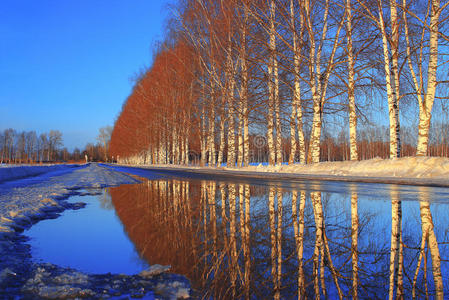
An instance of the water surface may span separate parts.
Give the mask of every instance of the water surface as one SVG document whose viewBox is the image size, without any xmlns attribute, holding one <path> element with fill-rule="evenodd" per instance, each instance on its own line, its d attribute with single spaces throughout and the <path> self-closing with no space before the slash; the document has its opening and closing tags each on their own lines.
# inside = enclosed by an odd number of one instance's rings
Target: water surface
<svg viewBox="0 0 449 300">
<path fill-rule="evenodd" d="M 298 294 L 313 298 L 316 294 L 333 299 L 352 297 L 385 299 L 390 295 L 404 294 L 405 298 L 448 295 L 448 241 L 449 189 L 378 184 L 309 181 L 285 182 L 203 180 L 196 178 L 168 177 L 169 178 L 147 180 L 141 184 L 116 187 L 109 190 L 116 210 L 130 238 L 135 244 L 138 251 L 150 264 L 158 263 L 172 266 L 173 271 L 188 276 L 199 296 L 219 298 L 297 298 Z"/>
<path fill-rule="evenodd" d="M 185 275 L 190 279 L 198 297 L 224 299 L 295 298 L 299 295 L 314 299 L 316 295 L 333 299 L 353 297 L 375 299 L 382 299 L 403 294 L 405 298 L 443 297 L 449 295 L 448 241 L 449 189 L 378 184 L 314 181 L 297 181 L 293 182 L 252 180 L 209 180 L 203 174 L 188 179 L 182 174 L 167 174 L 161 177 L 150 171 L 140 170 L 138 175 L 146 177 L 141 184 L 125 185 L 108 189 L 100 198 L 91 197 L 89 201 L 84 197 L 71 200 L 88 202 L 88 208 L 98 207 L 86 215 L 81 211 L 68 211 L 60 220 L 68 230 L 57 234 L 63 225 L 48 225 L 55 231 L 43 230 L 54 243 L 54 251 L 40 257 L 44 260 L 63 265 L 66 259 L 88 253 L 108 257 L 108 251 L 114 252 L 114 258 L 101 264 L 109 266 L 105 272 L 114 272 L 123 267 L 126 273 L 138 272 L 143 268 L 139 256 L 148 264 L 171 265 L 173 272 Z M 95 273 L 99 273 L 96 258 L 81 258 L 93 266 Z M 133 243 L 126 248 L 118 241 L 124 237 Z M 63 240 L 76 241 L 71 247 L 61 248 Z M 97 232 L 96 238 L 85 236 L 87 231 Z M 61 221 L 73 214 L 73 221 Z M 112 215 L 116 223 L 109 223 Z"/>
<path fill-rule="evenodd" d="M 79 210 L 65 210 L 59 218 L 40 221 L 24 233 L 31 238 L 30 242 L 32 255 L 35 260 L 52 263 L 64 267 L 68 267 L 89 273 L 121 273 L 129 275 L 137 273 L 148 267 L 147 263 L 139 257 L 138 253 L 126 234 L 120 221 L 115 212 L 108 191 L 104 190 L 100 195 L 73 196 L 69 198 L 68 202 L 86 202 L 86 207 Z"/>
</svg>

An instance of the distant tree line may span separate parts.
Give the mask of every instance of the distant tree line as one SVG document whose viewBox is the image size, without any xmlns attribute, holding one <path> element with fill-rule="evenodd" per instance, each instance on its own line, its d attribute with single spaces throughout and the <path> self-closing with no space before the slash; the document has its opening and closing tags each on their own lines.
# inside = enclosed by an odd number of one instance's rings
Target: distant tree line
<svg viewBox="0 0 449 300">
<path fill-rule="evenodd" d="M 315 163 L 327 159 L 362 159 L 373 156 L 395 158 L 406 154 L 422 156 L 446 152 L 441 148 L 434 148 L 431 131 L 435 102 L 448 100 L 449 2 L 436 0 L 347 0 L 341 1 L 319 0 L 227 0 L 184 0 L 178 2 L 164 41 L 155 50 L 153 65 L 139 76 L 114 126 L 111 143 L 111 153 L 122 161 L 135 163 L 182 164 L 191 163 L 192 152 L 202 165 L 212 165 L 247 166 L 258 145 L 266 149 L 266 159 L 271 166 L 285 162 Z M 413 144 L 407 144 L 402 135 L 400 117 L 409 106 L 408 118 L 413 124 Z M 388 127 L 375 142 L 364 138 L 364 126 L 375 128 L 380 123 Z M 251 145 L 251 136 L 264 137 L 264 141 Z"/>
<path fill-rule="evenodd" d="M 63 151 L 61 151 L 62 141 L 62 133 L 57 130 L 52 130 L 47 133 L 42 133 L 39 135 L 34 131 L 25 131 L 19 132 L 11 128 L 9 128 L 0 133 L 0 148 L 1 150 L 0 163 L 21 163 L 48 162 L 58 160 Z"/>
<path fill-rule="evenodd" d="M 66 147 L 63 147 L 63 137 L 61 132 L 57 130 L 52 130 L 39 134 L 34 131 L 18 131 L 11 128 L 0 131 L 0 163 L 12 163 L 16 164 L 27 163 L 67 162 L 71 161 L 78 162 L 85 161 L 85 155 L 91 161 L 111 161 L 108 157 L 108 150 L 110 137 L 110 133 L 113 127 L 108 126 L 100 129 L 97 144 L 88 143 L 83 151 L 77 148 L 70 152 Z"/>
</svg>

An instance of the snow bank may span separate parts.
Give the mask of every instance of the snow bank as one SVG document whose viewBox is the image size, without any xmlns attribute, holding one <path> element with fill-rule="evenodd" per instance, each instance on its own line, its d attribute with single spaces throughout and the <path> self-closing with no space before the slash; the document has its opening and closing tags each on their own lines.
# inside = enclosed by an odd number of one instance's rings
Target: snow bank
<svg viewBox="0 0 449 300">
<path fill-rule="evenodd" d="M 0 168 L 0 183 L 7 181 L 19 179 L 28 177 L 35 176 L 50 172 L 57 171 L 67 170 L 72 168 L 79 167 L 79 165 L 60 165 L 38 166 L 19 166 L 5 165 Z"/>
<path fill-rule="evenodd" d="M 281 173 L 291 173 L 317 175 L 352 176 L 357 177 L 388 177 L 405 178 L 428 179 L 449 179 L 449 159 L 441 157 L 404 157 L 395 159 L 383 159 L 377 158 L 369 160 L 357 161 L 331 162 L 324 162 L 306 165 L 299 164 L 275 166 L 260 165 L 256 166 L 250 166 L 238 169 L 234 168 L 224 168 L 230 170 L 266 172 Z"/>
</svg>

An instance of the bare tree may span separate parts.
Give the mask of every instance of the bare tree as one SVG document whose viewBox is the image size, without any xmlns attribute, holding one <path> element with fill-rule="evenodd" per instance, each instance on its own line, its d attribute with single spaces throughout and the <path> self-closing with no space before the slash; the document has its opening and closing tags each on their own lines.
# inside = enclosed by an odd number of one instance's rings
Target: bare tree
<svg viewBox="0 0 449 300">
<path fill-rule="evenodd" d="M 51 130 L 48 135 L 48 154 L 47 159 L 48 161 L 53 160 L 56 158 L 56 153 L 62 145 L 62 134 L 60 131 L 56 130 Z"/>
<path fill-rule="evenodd" d="M 97 141 L 102 145 L 103 155 L 103 160 L 107 162 L 109 160 L 108 153 L 109 143 L 110 141 L 113 128 L 112 126 L 106 126 L 99 129 L 99 133 L 97 137 Z"/>
</svg>

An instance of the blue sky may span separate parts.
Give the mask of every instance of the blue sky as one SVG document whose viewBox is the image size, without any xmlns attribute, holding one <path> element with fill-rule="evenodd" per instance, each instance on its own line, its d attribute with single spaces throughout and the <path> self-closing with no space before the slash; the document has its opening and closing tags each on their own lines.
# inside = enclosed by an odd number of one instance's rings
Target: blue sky
<svg viewBox="0 0 449 300">
<path fill-rule="evenodd" d="M 1 0 L 0 16 L 0 130 L 11 128 L 18 130 L 35 130 L 39 133 L 55 129 L 59 130 L 63 133 L 64 145 L 71 150 L 75 147 L 83 148 L 89 142 L 95 142 L 99 127 L 112 125 L 132 87 L 130 79 L 142 68 L 151 64 L 153 43 L 163 38 L 163 29 L 168 13 L 167 0 L 137 0 L 129 1 L 121 0 Z"/>
</svg>

